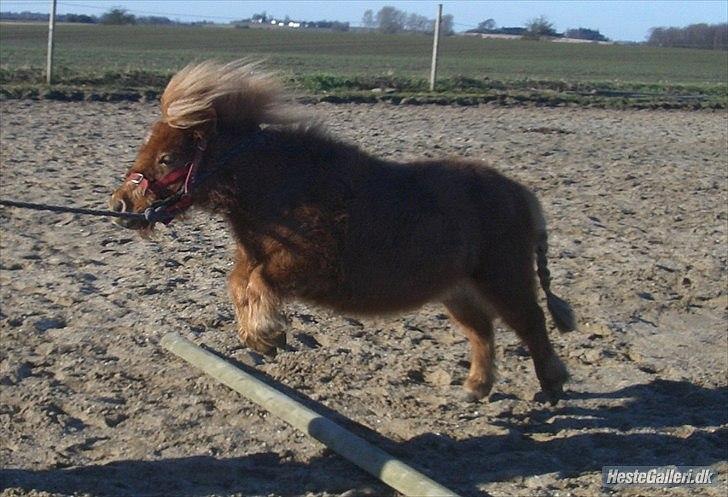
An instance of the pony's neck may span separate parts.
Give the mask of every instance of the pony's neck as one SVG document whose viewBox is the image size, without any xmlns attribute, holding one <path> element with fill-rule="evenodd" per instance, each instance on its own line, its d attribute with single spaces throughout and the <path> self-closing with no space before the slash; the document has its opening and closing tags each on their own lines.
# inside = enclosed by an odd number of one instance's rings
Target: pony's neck
<svg viewBox="0 0 728 497">
<path fill-rule="evenodd" d="M 375 170 L 396 164 L 368 154 L 356 146 L 336 139 L 315 127 L 273 127 L 244 132 L 221 132 L 211 143 L 208 170 L 218 171 L 204 203 L 213 209 L 232 205 L 241 208 L 257 210 L 266 204 L 270 209 L 287 202 L 295 202 L 326 184 L 336 190 L 336 185 L 352 188 L 364 180 Z"/>
</svg>

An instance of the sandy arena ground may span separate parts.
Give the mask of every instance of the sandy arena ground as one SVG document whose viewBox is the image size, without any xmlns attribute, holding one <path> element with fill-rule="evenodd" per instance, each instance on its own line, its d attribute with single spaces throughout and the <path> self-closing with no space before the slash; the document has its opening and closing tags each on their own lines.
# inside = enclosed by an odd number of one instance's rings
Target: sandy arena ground
<svg viewBox="0 0 728 497">
<path fill-rule="evenodd" d="M 552 337 L 573 376 L 566 398 L 553 407 L 532 400 L 538 386 L 529 356 L 511 332 L 499 326 L 497 335 L 500 378 L 488 402 L 468 404 L 457 395 L 468 367 L 468 345 L 436 304 L 406 315 L 367 320 L 292 303 L 291 350 L 267 361 L 239 345 L 225 286 L 233 249 L 224 222 L 200 212 L 159 232 L 154 240 L 144 240 L 102 219 L 0 208 L 0 490 L 2 496 L 267 496 L 394 495 L 372 477 L 161 349 L 159 338 L 175 330 L 248 368 L 254 367 L 274 383 L 335 417 L 334 411 L 353 420 L 340 422 L 464 496 L 597 495 L 614 493 L 601 488 L 601 467 L 616 464 L 665 465 L 711 465 L 719 471 L 720 485 L 701 489 L 630 488 L 619 495 L 726 495 L 728 413 L 726 319 L 727 185 L 726 155 L 728 120 L 726 113 L 532 109 L 321 105 L 308 108 L 326 120 L 332 132 L 376 154 L 398 159 L 455 155 L 486 160 L 539 192 L 551 225 L 551 266 L 555 290 L 575 306 L 581 330 Z M 158 111 L 155 105 L 2 101 L 0 197 L 101 208 L 135 156 L 135 150 Z"/>
</svg>

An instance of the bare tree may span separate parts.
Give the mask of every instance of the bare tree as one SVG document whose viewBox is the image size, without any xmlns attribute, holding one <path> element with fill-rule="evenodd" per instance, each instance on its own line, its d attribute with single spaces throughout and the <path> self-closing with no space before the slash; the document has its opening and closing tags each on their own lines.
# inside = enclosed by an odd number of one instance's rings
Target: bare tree
<svg viewBox="0 0 728 497">
<path fill-rule="evenodd" d="M 432 31 L 432 24 L 431 20 L 424 16 L 414 13 L 410 13 L 406 19 L 405 25 L 405 29 L 409 31 L 421 32 L 425 32 Z"/>
<path fill-rule="evenodd" d="M 364 12 L 362 19 L 362 25 L 367 28 L 372 28 L 376 27 L 376 22 L 375 24 L 373 12 L 370 8 Z"/>
<path fill-rule="evenodd" d="M 118 25 L 135 24 L 137 20 L 133 14 L 129 14 L 127 10 L 119 7 L 114 7 L 104 14 L 102 15 L 100 20 L 102 24 L 113 25 Z"/>
<path fill-rule="evenodd" d="M 553 25 L 544 15 L 528 20 L 525 26 L 527 31 L 525 37 L 533 39 L 539 39 L 542 37 L 556 36 L 557 34 Z"/>
<path fill-rule="evenodd" d="M 377 12 L 375 19 L 379 30 L 383 33 L 393 34 L 401 31 L 404 29 L 406 13 L 390 6 L 385 6 Z"/>
<path fill-rule="evenodd" d="M 251 19 L 254 21 L 259 21 L 263 23 L 267 22 L 269 19 L 266 11 L 261 12 L 263 13 L 257 13 L 253 15 Z"/>
<path fill-rule="evenodd" d="M 481 31 L 487 31 L 494 30 L 497 26 L 497 25 L 494 19 L 490 18 L 486 20 L 479 23 L 477 29 Z"/>
<path fill-rule="evenodd" d="M 362 19 L 362 24 L 366 27 L 376 27 L 380 32 L 392 34 L 404 31 L 433 33 L 435 21 L 419 14 L 402 11 L 390 6 L 385 6 L 373 16 L 371 9 L 365 12 Z M 441 24 L 441 33 L 448 35 L 454 34 L 454 20 L 453 16 L 448 14 L 442 17 Z"/>
<path fill-rule="evenodd" d="M 450 36 L 454 34 L 454 17 L 450 14 L 442 15 L 440 28 L 442 34 L 446 36 Z"/>
</svg>

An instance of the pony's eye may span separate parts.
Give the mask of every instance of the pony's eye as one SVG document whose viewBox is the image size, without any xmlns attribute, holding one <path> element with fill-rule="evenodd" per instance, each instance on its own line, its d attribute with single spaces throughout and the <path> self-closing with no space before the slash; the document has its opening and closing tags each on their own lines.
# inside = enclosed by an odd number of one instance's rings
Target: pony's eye
<svg viewBox="0 0 728 497">
<path fill-rule="evenodd" d="M 167 154 L 163 154 L 165 155 L 160 156 L 159 160 L 159 164 L 164 165 L 166 166 L 170 164 L 171 160 L 170 156 Z"/>
</svg>

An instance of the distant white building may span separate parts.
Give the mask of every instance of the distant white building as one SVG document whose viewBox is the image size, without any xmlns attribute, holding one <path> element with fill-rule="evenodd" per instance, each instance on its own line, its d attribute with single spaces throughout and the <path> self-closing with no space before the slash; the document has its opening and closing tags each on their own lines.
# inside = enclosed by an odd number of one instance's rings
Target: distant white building
<svg viewBox="0 0 728 497">
<path fill-rule="evenodd" d="M 486 39 L 493 39 L 514 40 L 521 39 L 522 35 L 497 34 L 486 33 L 465 33 L 466 36 L 473 36 L 480 37 Z"/>
</svg>

